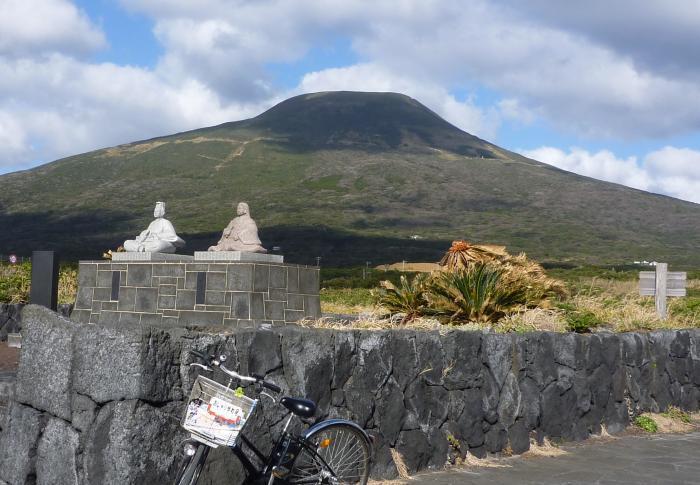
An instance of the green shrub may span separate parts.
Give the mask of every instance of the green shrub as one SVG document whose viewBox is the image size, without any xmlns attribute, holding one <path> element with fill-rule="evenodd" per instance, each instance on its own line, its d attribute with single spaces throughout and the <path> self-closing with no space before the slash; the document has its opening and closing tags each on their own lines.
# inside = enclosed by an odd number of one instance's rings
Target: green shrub
<svg viewBox="0 0 700 485">
<path fill-rule="evenodd" d="M 372 292 L 372 290 L 360 288 L 325 288 L 320 291 L 320 298 L 322 303 L 326 303 L 350 307 L 367 306 L 371 306 L 377 303 L 377 298 Z"/>
<path fill-rule="evenodd" d="M 592 329 L 604 323 L 597 315 L 590 311 L 580 311 L 580 310 L 565 314 L 565 318 L 567 325 L 567 330 L 578 333 L 590 333 Z"/>
<path fill-rule="evenodd" d="M 464 269 L 454 272 L 441 273 L 431 285 L 428 296 L 430 307 L 436 314 L 449 317 L 449 322 L 463 322 L 467 321 L 488 322 L 496 322 L 508 312 L 521 305 L 526 304 L 526 293 L 522 287 L 499 284 L 503 273 L 487 264 L 475 263 Z"/>
<path fill-rule="evenodd" d="M 404 323 L 426 313 L 427 302 L 426 295 L 428 288 L 428 284 L 429 276 L 424 273 L 419 273 L 411 280 L 403 275 L 400 278 L 399 284 L 395 285 L 389 281 L 384 281 L 381 283 L 382 287 L 379 294 L 379 303 L 393 313 L 404 313 L 405 316 L 402 321 Z"/>
<path fill-rule="evenodd" d="M 634 425 L 647 432 L 652 433 L 656 433 L 658 430 L 658 424 L 654 420 L 654 419 L 649 416 L 643 415 L 639 415 L 634 420 Z"/>
<path fill-rule="evenodd" d="M 690 414 L 674 406 L 670 406 L 666 412 L 662 413 L 663 416 L 673 420 L 680 421 L 689 425 L 692 421 Z"/>
<path fill-rule="evenodd" d="M 378 287 L 382 281 L 389 281 L 396 285 L 400 283 L 400 276 L 413 276 L 414 273 L 396 271 L 394 270 L 386 271 L 363 267 L 339 268 L 328 268 L 322 267 L 320 271 L 320 284 L 322 288 L 362 288 L 369 289 Z"/>
<path fill-rule="evenodd" d="M 31 264 L 27 262 L 13 265 L 5 264 L 0 264 L 0 302 L 9 303 L 25 303 L 29 301 L 29 296 L 31 277 Z"/>
<path fill-rule="evenodd" d="M 686 296 L 688 297 L 673 299 L 669 306 L 669 313 L 674 316 L 681 317 L 696 317 L 700 316 L 700 297 L 690 296 Z"/>
<path fill-rule="evenodd" d="M 31 281 L 31 262 L 12 265 L 8 264 L 0 264 L 0 302 L 5 303 L 27 303 L 29 300 Z M 58 303 L 74 303 L 77 292 L 77 265 L 61 265 L 59 272 Z"/>
<path fill-rule="evenodd" d="M 556 307 L 564 312 L 564 318 L 566 322 L 567 330 L 578 333 L 589 333 L 594 328 L 604 323 L 596 314 L 589 310 L 584 310 L 569 302 L 557 302 Z"/>
</svg>

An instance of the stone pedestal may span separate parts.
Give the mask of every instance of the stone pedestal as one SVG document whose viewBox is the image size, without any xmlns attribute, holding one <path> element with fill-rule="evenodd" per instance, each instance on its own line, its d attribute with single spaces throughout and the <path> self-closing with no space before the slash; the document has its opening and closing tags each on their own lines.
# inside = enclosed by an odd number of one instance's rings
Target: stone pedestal
<svg viewBox="0 0 700 485">
<path fill-rule="evenodd" d="M 260 261 L 204 261 L 190 260 L 168 261 L 113 261 L 81 261 L 79 268 L 79 288 L 75 307 L 71 315 L 72 320 L 86 323 L 129 322 L 145 324 L 192 325 L 222 325 L 234 327 L 253 328 L 263 325 L 279 326 L 306 318 L 319 318 L 321 314 L 319 295 L 319 269 L 315 267 Z M 278 255 L 257 255 L 272 257 L 282 257 Z"/>
<path fill-rule="evenodd" d="M 194 254 L 194 261 L 235 261 L 258 262 L 283 263 L 283 255 L 246 252 L 240 251 L 196 251 Z"/>
<path fill-rule="evenodd" d="M 193 256 L 179 254 L 144 252 L 114 252 L 112 255 L 112 261 L 118 262 L 127 261 L 133 262 L 138 261 L 181 261 L 194 260 Z"/>
</svg>

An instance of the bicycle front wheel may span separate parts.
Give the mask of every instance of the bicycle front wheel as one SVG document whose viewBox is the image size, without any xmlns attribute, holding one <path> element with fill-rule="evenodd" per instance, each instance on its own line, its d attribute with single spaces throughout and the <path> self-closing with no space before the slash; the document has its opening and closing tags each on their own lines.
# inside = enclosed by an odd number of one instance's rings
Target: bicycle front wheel
<svg viewBox="0 0 700 485">
<path fill-rule="evenodd" d="M 210 448 L 202 443 L 199 443 L 194 454 L 190 456 L 185 456 L 182 463 L 177 477 L 173 485 L 196 485 L 204 465 Z"/>
<path fill-rule="evenodd" d="M 314 483 L 358 484 L 365 485 L 368 481 L 370 465 L 370 446 L 365 436 L 358 429 L 346 424 L 339 423 L 331 425 L 312 433 L 307 439 L 308 448 L 304 447 L 295 460 L 294 466 L 286 481 L 291 484 Z"/>
</svg>

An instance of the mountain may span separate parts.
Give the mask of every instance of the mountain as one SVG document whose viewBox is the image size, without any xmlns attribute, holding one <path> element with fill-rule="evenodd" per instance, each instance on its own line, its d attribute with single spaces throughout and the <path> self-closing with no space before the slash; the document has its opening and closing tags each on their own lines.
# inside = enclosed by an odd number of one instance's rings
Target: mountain
<svg viewBox="0 0 700 485">
<path fill-rule="evenodd" d="M 33 249 L 56 249 L 69 258 L 92 258 L 134 236 L 150 222 L 155 200 L 166 201 L 167 215 L 188 244 L 187 251 L 203 249 L 217 241 L 239 201 L 248 201 L 266 247 L 279 246 L 289 261 L 311 263 L 320 255 L 324 265 L 356 264 L 438 259 L 454 238 L 507 245 L 511 252 L 524 251 L 543 262 L 620 263 L 641 259 L 668 261 L 675 265 L 700 266 L 700 205 L 572 174 L 502 149 L 456 128 L 412 98 L 391 93 L 329 92 L 296 96 L 251 119 L 103 149 L 58 160 L 33 169 L 0 176 L 0 254 L 27 254 Z"/>
</svg>

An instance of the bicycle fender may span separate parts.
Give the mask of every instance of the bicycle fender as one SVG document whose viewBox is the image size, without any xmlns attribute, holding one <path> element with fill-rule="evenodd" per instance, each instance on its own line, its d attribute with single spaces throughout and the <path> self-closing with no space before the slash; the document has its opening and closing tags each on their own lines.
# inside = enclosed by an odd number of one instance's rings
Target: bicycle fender
<svg viewBox="0 0 700 485">
<path fill-rule="evenodd" d="M 343 419 L 328 419 L 314 425 L 308 429 L 302 434 L 302 438 L 307 439 L 314 433 L 318 431 L 322 430 L 332 425 L 339 424 L 347 425 L 354 428 L 362 433 L 368 444 L 370 449 L 370 456 L 372 455 L 373 449 L 373 442 L 372 438 L 368 435 L 366 431 L 357 424 L 355 422 Z"/>
</svg>

